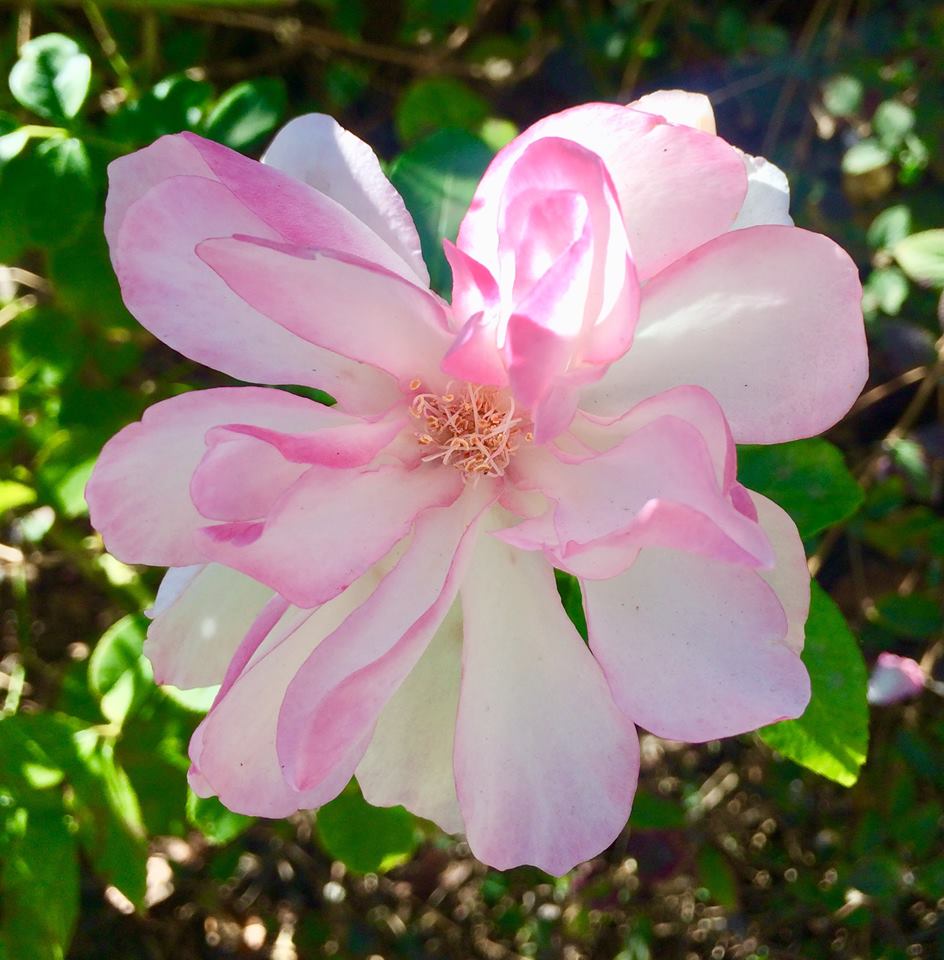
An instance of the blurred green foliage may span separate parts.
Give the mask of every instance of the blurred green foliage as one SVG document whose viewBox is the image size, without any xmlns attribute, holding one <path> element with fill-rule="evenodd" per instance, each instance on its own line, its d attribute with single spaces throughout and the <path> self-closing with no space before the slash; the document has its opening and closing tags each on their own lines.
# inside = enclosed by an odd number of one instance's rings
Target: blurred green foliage
<svg viewBox="0 0 944 960">
<path fill-rule="evenodd" d="M 932 688 L 917 703 L 873 711 L 870 745 L 864 665 L 886 649 L 920 659 L 931 673 L 944 651 L 944 444 L 940 294 L 944 284 L 944 4 L 921 0 L 756 5 L 743 0 L 625 0 L 585 4 L 491 0 L 241 0 L 3 3 L 0 8 L 0 336 L 0 590 L 0 960 L 97 957 L 107 939 L 111 957 L 307 956 L 558 957 L 904 957 L 944 956 L 944 809 L 944 711 Z M 640 789 L 628 829 L 606 855 L 558 880 L 524 868 L 501 875 L 473 863 L 464 849 L 404 811 L 368 807 L 353 786 L 316 817 L 261 824 L 187 791 L 187 742 L 214 692 L 155 688 L 142 648 L 156 573 L 131 569 L 104 553 L 86 518 L 83 487 L 102 443 L 152 402 L 190 388 L 227 382 L 157 344 L 124 310 L 101 229 L 107 162 L 166 134 L 188 129 L 255 156 L 281 122 L 308 109 L 328 111 L 376 147 L 416 220 L 434 287 L 447 296 L 450 278 L 440 241 L 453 237 L 483 167 L 518 130 L 545 113 L 588 99 L 624 99 L 665 85 L 703 89 L 715 102 L 722 134 L 752 153 L 767 154 L 790 173 L 797 222 L 832 235 L 852 251 L 862 270 L 873 365 L 869 390 L 829 438 L 740 451 L 740 480 L 781 504 L 797 521 L 822 587 L 815 590 L 805 654 L 815 693 L 807 715 L 739 741 L 693 748 L 646 739 Z M 562 574 L 557 581 L 565 607 L 585 635 L 579 585 Z"/>
</svg>

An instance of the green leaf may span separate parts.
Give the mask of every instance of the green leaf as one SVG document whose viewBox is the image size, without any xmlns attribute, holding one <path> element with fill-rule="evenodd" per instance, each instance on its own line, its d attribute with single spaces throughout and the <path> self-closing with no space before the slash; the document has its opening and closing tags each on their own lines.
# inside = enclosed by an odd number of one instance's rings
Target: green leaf
<svg viewBox="0 0 944 960">
<path fill-rule="evenodd" d="M 442 250 L 443 238 L 455 240 L 460 222 L 467 210 L 478 182 L 491 159 L 493 153 L 482 141 L 468 133 L 458 130 L 443 130 L 424 140 L 400 156 L 393 165 L 390 179 L 402 196 L 416 223 L 433 287 L 446 296 L 451 288 L 451 273 Z"/>
<path fill-rule="evenodd" d="M 894 265 L 873 270 L 868 277 L 863 289 L 863 308 L 866 312 L 879 310 L 890 316 L 896 316 L 907 298 L 909 291 L 909 283 L 903 273 Z"/>
<path fill-rule="evenodd" d="M 804 539 L 854 514 L 863 502 L 863 491 L 846 467 L 841 452 L 834 446 L 821 438 L 812 438 L 779 445 L 740 447 L 738 453 L 738 476 L 741 483 L 775 501 L 791 515 Z"/>
<path fill-rule="evenodd" d="M 110 722 L 121 725 L 129 714 L 153 689 L 150 667 L 142 653 L 148 620 L 142 615 L 129 615 L 118 621 L 102 635 L 89 660 L 89 682 L 91 690 L 100 698 L 102 712 Z"/>
<path fill-rule="evenodd" d="M 868 229 L 867 238 L 869 245 L 875 249 L 885 249 L 890 248 L 911 233 L 912 216 L 910 208 L 904 204 L 896 204 L 884 210 L 875 217 Z"/>
<path fill-rule="evenodd" d="M 475 133 L 489 116 L 491 109 L 489 103 L 459 80 L 444 75 L 418 79 L 404 91 L 396 107 L 395 121 L 399 138 L 404 145 L 411 145 L 426 135 L 448 128 L 462 129 Z"/>
<path fill-rule="evenodd" d="M 730 911 L 736 910 L 739 902 L 738 892 L 739 882 L 727 858 L 716 848 L 704 845 L 697 854 L 696 861 L 700 885 L 706 888 L 714 901 Z"/>
<path fill-rule="evenodd" d="M 195 130 L 200 128 L 214 92 L 212 85 L 204 81 L 195 80 L 183 74 L 174 74 L 161 80 L 138 100 L 112 116 L 107 129 L 111 137 L 144 143 L 163 135 L 189 129 Z"/>
<path fill-rule="evenodd" d="M 40 749 L 49 758 L 45 765 L 62 771 L 71 789 L 71 810 L 78 824 L 78 835 L 85 853 L 99 877 L 117 887 L 135 903 L 142 904 L 145 890 L 147 845 L 137 797 L 125 773 L 116 763 L 113 742 L 103 738 L 95 728 L 85 727 L 74 718 L 52 713 L 22 716 L 22 732 L 34 748 Z"/>
<path fill-rule="evenodd" d="M 823 89 L 823 103 L 827 111 L 834 116 L 841 117 L 849 117 L 853 115 L 860 109 L 863 98 L 863 84 L 856 78 L 849 75 L 838 75 L 825 82 Z"/>
<path fill-rule="evenodd" d="M 235 150 L 246 151 L 256 145 L 280 123 L 287 106 L 287 95 L 284 83 L 281 79 L 263 77 L 238 84 L 226 91 L 215 104 L 206 119 L 204 129 L 205 135 Z"/>
<path fill-rule="evenodd" d="M 74 40 L 61 34 L 52 33 L 37 37 L 24 44 L 20 52 L 20 58 L 12 69 L 9 78 L 9 86 L 12 94 L 20 104 L 42 117 L 60 122 L 70 120 L 77 115 L 88 94 L 91 77 L 91 61 Z"/>
<path fill-rule="evenodd" d="M 937 287 L 944 287 L 944 229 L 938 228 L 913 234 L 898 241 L 892 249 L 892 254 L 906 274 L 913 280 L 922 284 Z"/>
<path fill-rule="evenodd" d="M 915 122 L 915 116 L 911 108 L 896 100 L 887 100 L 878 105 L 873 117 L 872 124 L 873 129 L 885 147 L 895 148 L 903 142 L 907 134 L 913 129 Z"/>
<path fill-rule="evenodd" d="M 414 817 L 400 806 L 385 808 L 370 806 L 356 790 L 349 789 L 317 811 L 315 827 L 318 838 L 328 854 L 356 872 L 364 873 L 385 871 L 408 860 L 418 845 Z"/>
<path fill-rule="evenodd" d="M 881 623 L 900 635 L 920 638 L 929 637 L 937 633 L 944 625 L 944 617 L 939 599 L 935 597 L 918 593 L 902 596 L 892 593 L 880 598 L 876 601 L 876 607 Z"/>
<path fill-rule="evenodd" d="M 79 902 L 79 871 L 76 840 L 71 820 L 60 811 L 46 811 L 21 807 L 12 811 L 0 811 L 0 823 L 5 840 L 0 866 L 0 889 L 3 908 L 0 912 L 0 953 L 4 950 L 11 960 L 64 960 L 78 914 Z"/>
<path fill-rule="evenodd" d="M 659 830 L 672 829 L 680 829 L 685 826 L 685 812 L 678 802 L 647 791 L 637 791 L 633 800 L 633 804 L 629 822 L 630 827 L 637 830 L 655 829 Z"/>
<path fill-rule="evenodd" d="M 892 156 L 888 150 L 876 140 L 870 138 L 861 141 L 850 147 L 843 157 L 841 166 L 844 173 L 854 176 L 866 174 L 889 164 L 892 160 Z"/>
<path fill-rule="evenodd" d="M 762 728 L 758 734 L 766 744 L 786 757 L 815 772 L 846 786 L 855 783 L 866 757 L 868 744 L 867 671 L 857 642 L 836 605 L 814 581 L 812 587 L 811 608 L 806 627 L 806 641 L 802 657 L 811 677 L 812 693 L 810 704 L 800 718 Z"/>
<path fill-rule="evenodd" d="M 554 569 L 557 588 L 564 610 L 586 643 L 588 637 L 587 626 L 580 584 L 576 577 L 564 571 Z"/>
<path fill-rule="evenodd" d="M 138 798 L 126 774 L 116 763 L 113 744 L 94 735 L 93 731 L 85 730 L 76 734 L 77 762 L 66 774 L 76 794 L 75 814 L 80 826 L 79 834 L 83 849 L 98 876 L 115 886 L 137 906 L 143 906 L 146 884 L 147 843 Z"/>
<path fill-rule="evenodd" d="M 216 797 L 200 798 L 192 790 L 188 790 L 186 806 L 187 819 L 192 826 L 199 830 L 210 843 L 221 845 L 228 843 L 238 837 L 255 822 L 254 818 L 235 813 L 227 809 Z"/>
<path fill-rule="evenodd" d="M 0 514 L 24 505 L 32 503 L 36 500 L 36 492 L 30 487 L 16 481 L 9 480 L 0 482 Z"/>
<path fill-rule="evenodd" d="M 53 248 L 69 243 L 82 229 L 94 212 L 97 201 L 90 160 L 85 146 L 79 139 L 62 137 L 41 140 L 19 154 L 3 167 L 0 188 L 5 200 L 0 206 L 0 230 L 5 231 L 22 246 Z"/>
</svg>

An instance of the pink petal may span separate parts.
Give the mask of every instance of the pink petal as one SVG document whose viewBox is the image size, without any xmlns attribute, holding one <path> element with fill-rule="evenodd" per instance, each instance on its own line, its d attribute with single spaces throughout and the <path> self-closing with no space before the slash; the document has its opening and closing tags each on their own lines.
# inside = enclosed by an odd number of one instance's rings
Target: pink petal
<svg viewBox="0 0 944 960">
<path fill-rule="evenodd" d="M 923 692 L 927 679 L 924 671 L 916 661 L 887 652 L 882 652 L 879 656 L 869 678 L 868 691 L 868 700 L 870 704 L 885 706 L 906 701 L 915 698 Z"/>
<path fill-rule="evenodd" d="M 580 411 L 571 426 L 571 434 L 592 451 L 602 452 L 611 449 L 635 431 L 660 417 L 668 415 L 679 417 L 696 427 L 704 439 L 715 467 L 720 488 L 727 492 L 736 479 L 736 453 L 733 438 L 721 407 L 711 394 L 698 386 L 680 386 L 656 395 L 640 402 L 620 417 L 598 417 Z"/>
<path fill-rule="evenodd" d="M 799 654 L 804 647 L 805 627 L 810 605 L 810 578 L 805 550 L 795 523 L 785 511 L 772 501 L 758 493 L 747 491 L 757 512 L 758 521 L 769 539 L 775 553 L 775 560 L 772 569 L 758 571 L 759 575 L 774 589 L 787 617 L 788 629 L 783 643 Z"/>
<path fill-rule="evenodd" d="M 253 524 L 235 522 L 206 527 L 201 531 L 200 544 L 208 557 L 240 571 L 269 586 L 298 606 L 313 607 L 330 600 L 365 572 L 409 532 L 418 514 L 431 507 L 450 505 L 464 487 L 457 471 L 424 467 L 411 470 L 394 464 L 371 471 L 339 470 L 314 465 L 281 496 L 263 521 Z"/>
<path fill-rule="evenodd" d="M 747 189 L 745 170 L 736 150 L 719 138 L 698 130 L 666 123 L 647 113 L 612 104 L 595 103 L 576 107 L 538 121 L 496 155 L 482 180 L 460 229 L 458 246 L 491 268 L 496 244 L 500 196 L 512 165 L 528 145 L 546 136 L 570 140 L 601 156 L 614 182 L 640 280 L 647 279 L 693 249 L 729 229 L 742 204 Z"/>
<path fill-rule="evenodd" d="M 414 223 L 400 196 L 384 174 L 376 156 L 368 145 L 325 114 L 309 114 L 293 119 L 280 130 L 261 159 L 263 163 L 307 184 L 338 202 L 381 237 L 412 269 L 421 285 L 428 286 L 429 278 L 422 256 L 420 241 Z"/>
<path fill-rule="evenodd" d="M 302 432 L 353 421 L 336 410 L 278 390 L 248 387 L 195 391 L 152 405 L 140 421 L 126 427 L 105 445 L 86 490 L 92 525 L 102 533 L 108 550 L 124 562 L 178 567 L 207 561 L 207 557 L 193 534 L 205 523 L 190 498 L 189 485 L 192 474 L 206 451 L 205 436 L 212 427 L 237 421 L 253 425 Z"/>
<path fill-rule="evenodd" d="M 455 603 L 421 657 L 381 712 L 368 749 L 355 770 L 365 800 L 376 806 L 402 805 L 416 814 L 432 821 L 448 833 L 461 833 L 465 830 L 458 805 L 453 768 L 453 748 L 461 669 L 462 621 L 459 605 Z"/>
<path fill-rule="evenodd" d="M 784 643 L 788 621 L 775 593 L 754 570 L 692 554 L 656 548 L 643 550 L 628 571 L 610 580 L 584 581 L 583 586 L 591 648 L 605 673 L 615 700 L 625 715 L 644 728 L 664 738 L 697 742 L 736 734 L 803 713 L 809 698 L 809 679 L 799 655 Z"/>
<path fill-rule="evenodd" d="M 860 304 L 861 288 L 855 266 L 846 253 L 826 237 L 786 226 L 758 226 L 732 232 L 705 245 L 652 280 L 645 288 L 640 321 L 632 350 L 611 367 L 603 379 L 584 389 L 580 407 L 597 415 L 617 415 L 639 399 L 680 384 L 693 383 L 707 388 L 722 404 L 737 442 L 779 442 L 817 434 L 837 421 L 855 400 L 867 376 L 867 356 Z"/>
<path fill-rule="evenodd" d="M 516 471 L 525 487 L 534 486 L 557 504 L 546 516 L 530 519 L 500 533 L 502 539 L 526 549 L 545 548 L 557 564 L 585 576 L 612 577 L 632 563 L 639 548 L 658 545 L 690 550 L 734 562 L 763 566 L 773 561 L 771 548 L 761 529 L 733 505 L 719 481 L 718 471 L 702 433 L 692 423 L 670 414 L 646 422 L 614 447 L 602 453 L 571 462 L 538 448 L 517 454 Z"/>
<path fill-rule="evenodd" d="M 708 97 L 703 94 L 674 89 L 656 91 L 631 102 L 628 106 L 634 109 L 660 116 L 670 123 L 687 126 L 712 134 L 716 133 L 714 112 Z"/>
<path fill-rule="evenodd" d="M 261 164 L 225 147 L 191 133 L 183 133 L 210 168 L 213 174 L 234 196 L 289 244 L 303 247 L 326 248 L 368 261 L 402 276 L 411 283 L 417 280 L 416 272 L 369 226 L 352 213 L 337 199 L 283 173 L 273 165 Z M 235 230 L 226 233 L 243 232 Z"/>
<path fill-rule="evenodd" d="M 352 421 L 304 434 L 292 434 L 244 424 L 234 424 L 212 428 L 206 435 L 207 451 L 195 471 L 190 486 L 191 497 L 199 512 L 206 518 L 231 521 L 253 520 L 265 517 L 282 495 L 313 463 L 338 470 L 364 466 L 377 456 L 405 426 L 405 411 L 400 411 L 380 421 Z"/>
<path fill-rule="evenodd" d="M 272 383 L 295 383 L 323 388 L 353 410 L 374 412 L 391 406 L 398 394 L 394 381 L 383 373 L 311 344 L 270 321 L 239 297 L 195 253 L 196 246 L 208 238 L 244 233 L 279 241 L 282 237 L 251 212 L 222 184 L 198 177 L 175 177 L 159 183 L 128 209 L 112 246 L 112 257 L 127 307 L 146 328 L 186 356 L 240 379 Z"/>
<path fill-rule="evenodd" d="M 272 590 L 231 569 L 215 564 L 200 567 L 171 605 L 157 613 L 149 628 L 143 652 L 152 663 L 156 682 L 186 689 L 215 685 L 222 682 L 229 662 L 240 642 L 272 594 Z"/>
<path fill-rule="evenodd" d="M 405 384 L 419 375 L 426 383 L 438 377 L 439 364 L 450 342 L 444 307 L 433 294 L 373 264 L 327 249 L 312 250 L 270 243 L 246 235 L 204 241 L 197 246 L 197 254 L 247 304 L 302 339 L 334 353 L 393 374 Z"/>
<path fill-rule="evenodd" d="M 191 500 L 201 515 L 208 519 L 227 521 L 257 520 L 266 516 L 278 500 L 308 469 L 308 465 L 287 461 L 276 447 L 259 438 L 218 426 L 209 432 L 206 439 L 208 449 L 194 472 L 190 485 Z"/>
<path fill-rule="evenodd" d="M 108 178 L 109 182 L 104 221 L 104 230 L 109 246 L 114 253 L 122 225 L 130 207 L 156 185 L 172 177 L 186 176 L 215 179 L 210 167 L 190 141 L 180 135 L 167 135 L 161 137 L 149 146 L 119 158 L 108 165 Z"/>
<path fill-rule="evenodd" d="M 249 815 L 281 818 L 298 810 L 318 807 L 340 792 L 349 780 L 350 772 L 342 771 L 315 791 L 298 792 L 285 781 L 276 750 L 277 716 L 288 685 L 312 650 L 370 595 L 382 576 L 381 569 L 373 569 L 337 597 L 313 612 L 289 610 L 257 649 L 223 696 L 216 702 L 190 741 L 191 784 L 204 795 L 216 794 L 229 809 Z"/>
<path fill-rule="evenodd" d="M 600 852 L 618 836 L 628 817 L 638 772 L 638 742 L 631 724 L 617 711 L 599 668 L 561 607 L 551 566 L 538 554 L 522 554 L 485 535 L 478 543 L 472 568 L 461 589 L 464 624 L 462 678 L 455 744 L 455 768 L 458 797 L 472 853 L 498 870 L 529 863 L 558 876 Z"/>
<path fill-rule="evenodd" d="M 362 753 L 351 752 L 372 730 L 378 714 L 420 658 L 453 602 L 477 531 L 476 519 L 498 493 L 495 484 L 482 483 L 466 487 L 461 501 L 446 509 L 428 511 L 417 521 L 414 534 L 401 559 L 364 604 L 312 653 L 289 687 L 279 719 L 278 748 L 287 780 L 300 790 L 313 789 L 341 764 L 358 762 Z"/>
</svg>

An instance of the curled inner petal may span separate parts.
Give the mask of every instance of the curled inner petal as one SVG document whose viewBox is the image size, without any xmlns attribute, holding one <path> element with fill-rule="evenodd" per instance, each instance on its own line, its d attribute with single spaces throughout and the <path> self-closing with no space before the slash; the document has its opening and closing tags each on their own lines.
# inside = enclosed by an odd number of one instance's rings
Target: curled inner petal
<svg viewBox="0 0 944 960">
<path fill-rule="evenodd" d="M 495 387 L 466 383 L 456 387 L 450 381 L 444 393 L 418 393 L 412 400 L 410 411 L 414 418 L 425 421 L 425 430 L 416 432 L 417 442 L 431 451 L 421 459 L 425 462 L 441 460 L 444 465 L 453 466 L 461 472 L 464 480 L 502 476 L 522 440 L 528 442 L 533 439 L 523 417 L 517 416 L 514 400 L 507 392 Z M 418 379 L 411 382 L 411 389 L 419 389 L 422 385 Z"/>
</svg>

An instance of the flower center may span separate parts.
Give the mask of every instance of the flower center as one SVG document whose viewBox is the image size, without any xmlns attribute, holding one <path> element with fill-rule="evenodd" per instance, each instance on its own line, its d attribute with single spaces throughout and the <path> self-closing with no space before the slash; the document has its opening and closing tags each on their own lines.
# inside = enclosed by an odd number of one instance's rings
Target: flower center
<svg viewBox="0 0 944 960">
<path fill-rule="evenodd" d="M 430 451 L 422 458 L 425 463 L 438 460 L 461 471 L 466 479 L 502 476 L 512 456 L 522 441 L 531 441 L 532 433 L 522 430 L 523 418 L 515 416 L 514 400 L 499 388 L 466 383 L 456 384 L 449 383 L 444 394 L 419 393 L 413 398 L 410 409 L 411 415 L 418 420 L 424 420 L 426 429 L 415 434 L 418 443 Z M 415 391 L 423 385 L 418 379 L 409 385 Z"/>
</svg>

